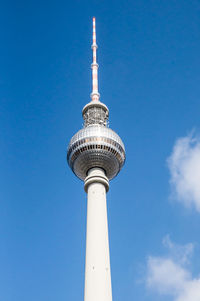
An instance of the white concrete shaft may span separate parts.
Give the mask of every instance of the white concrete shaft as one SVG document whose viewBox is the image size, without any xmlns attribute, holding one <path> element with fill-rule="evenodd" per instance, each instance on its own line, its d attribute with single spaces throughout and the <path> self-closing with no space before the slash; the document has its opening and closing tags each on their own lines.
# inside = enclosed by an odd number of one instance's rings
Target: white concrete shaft
<svg viewBox="0 0 200 301">
<path fill-rule="evenodd" d="M 111 275 L 110 268 L 109 243 L 108 236 L 107 211 L 106 194 L 106 190 L 108 190 L 109 185 L 108 180 L 103 170 L 99 168 L 94 168 L 89 171 L 88 176 L 85 181 L 85 188 L 88 194 L 87 207 L 87 225 L 86 248 L 85 278 L 85 292 L 84 301 L 112 301 Z"/>
</svg>

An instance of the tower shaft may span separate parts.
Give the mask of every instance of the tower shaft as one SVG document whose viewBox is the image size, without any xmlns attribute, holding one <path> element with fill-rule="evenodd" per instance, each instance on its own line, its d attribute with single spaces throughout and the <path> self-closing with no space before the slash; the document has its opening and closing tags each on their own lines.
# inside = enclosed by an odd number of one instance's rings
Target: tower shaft
<svg viewBox="0 0 200 301">
<path fill-rule="evenodd" d="M 84 301 L 112 301 L 111 275 L 110 268 L 109 242 L 108 237 L 107 208 L 106 197 L 106 193 L 109 187 L 109 183 L 107 178 L 103 169 L 99 168 L 92 168 L 88 173 L 88 175 L 85 180 L 85 189 L 87 193 L 87 222 L 86 245 L 85 279 L 85 292 Z"/>
</svg>

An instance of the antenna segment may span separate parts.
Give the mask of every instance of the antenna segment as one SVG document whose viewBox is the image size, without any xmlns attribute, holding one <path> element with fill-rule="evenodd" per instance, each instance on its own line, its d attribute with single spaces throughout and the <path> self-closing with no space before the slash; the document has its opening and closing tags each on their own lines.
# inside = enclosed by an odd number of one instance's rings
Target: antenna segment
<svg viewBox="0 0 200 301">
<path fill-rule="evenodd" d="M 91 64 L 92 72 L 92 90 L 91 97 L 92 101 L 99 101 L 100 95 L 98 91 L 98 67 L 99 67 L 96 60 L 96 54 L 98 46 L 97 47 L 96 40 L 96 21 L 94 17 L 93 20 L 93 43 L 91 47 L 92 47 L 93 53 L 93 63 Z"/>
</svg>

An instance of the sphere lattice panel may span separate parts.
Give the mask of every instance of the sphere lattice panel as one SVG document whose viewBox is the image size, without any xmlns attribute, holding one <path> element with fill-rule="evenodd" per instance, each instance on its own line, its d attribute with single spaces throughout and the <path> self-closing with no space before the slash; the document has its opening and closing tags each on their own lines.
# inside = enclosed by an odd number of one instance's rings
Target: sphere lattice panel
<svg viewBox="0 0 200 301">
<path fill-rule="evenodd" d="M 84 128 L 77 132 L 72 138 L 69 144 L 68 148 L 67 157 L 68 163 L 72 170 L 80 179 L 84 180 L 87 175 L 88 170 L 94 167 L 99 167 L 104 169 L 108 178 L 108 179 L 112 179 L 118 174 L 122 167 L 124 163 L 125 159 L 125 150 L 124 145 L 122 141 L 118 135 L 112 130 L 104 126 L 97 125 L 93 125 Z"/>
</svg>

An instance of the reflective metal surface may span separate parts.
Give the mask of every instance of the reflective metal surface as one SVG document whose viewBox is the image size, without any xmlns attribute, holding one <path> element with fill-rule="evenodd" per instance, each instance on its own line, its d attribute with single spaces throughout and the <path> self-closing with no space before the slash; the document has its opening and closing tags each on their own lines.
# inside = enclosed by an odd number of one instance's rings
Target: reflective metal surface
<svg viewBox="0 0 200 301">
<path fill-rule="evenodd" d="M 94 167 L 99 167 L 104 169 L 108 178 L 111 179 L 115 177 L 121 169 L 124 163 L 125 159 L 125 150 L 124 145 L 122 141 L 118 135 L 112 130 L 102 125 L 92 125 L 84 128 L 77 132 L 72 138 L 69 144 L 67 154 L 67 159 L 70 166 L 72 170 L 80 179 L 84 180 L 87 175 L 88 170 Z"/>
<path fill-rule="evenodd" d="M 82 111 L 82 115 L 84 120 L 84 127 L 85 127 L 96 124 L 107 126 L 108 124 L 109 111 L 106 105 L 99 101 L 92 101 L 85 106 Z"/>
</svg>

